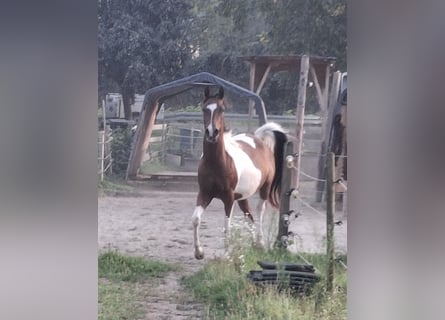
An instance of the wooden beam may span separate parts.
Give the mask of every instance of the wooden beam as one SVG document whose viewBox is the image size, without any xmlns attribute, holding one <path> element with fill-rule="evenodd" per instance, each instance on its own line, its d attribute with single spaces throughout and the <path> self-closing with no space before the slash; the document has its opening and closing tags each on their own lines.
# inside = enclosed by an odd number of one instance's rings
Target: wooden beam
<svg viewBox="0 0 445 320">
<path fill-rule="evenodd" d="M 323 90 L 323 94 L 324 106 L 327 111 L 328 103 L 328 96 L 330 88 L 330 82 L 331 70 L 331 66 L 328 64 L 326 67 L 325 77 Z"/>
<path fill-rule="evenodd" d="M 256 89 L 255 93 L 258 95 L 259 95 L 262 89 L 269 74 L 271 69 L 271 64 L 268 64 L 268 65 L 263 75 L 262 76 L 261 80 L 257 88 Z"/>
<path fill-rule="evenodd" d="M 250 74 L 249 85 L 249 89 L 254 92 L 255 90 L 255 85 L 256 67 L 256 63 L 252 62 L 250 62 Z M 253 116 L 255 113 L 254 107 L 254 103 L 253 101 L 249 99 L 248 112 L 248 132 L 251 132 L 251 123 Z"/>
<path fill-rule="evenodd" d="M 323 97 L 320 85 L 318 79 L 318 77 L 316 73 L 313 65 L 311 63 L 310 68 L 310 70 L 312 78 L 313 79 L 317 94 L 317 100 L 319 104 L 321 109 L 323 110 L 323 105 L 322 107 L 323 101 Z"/>
<path fill-rule="evenodd" d="M 301 59 L 300 74 L 298 94 L 296 116 L 296 138 L 295 153 L 297 154 L 296 159 L 296 170 L 294 178 L 295 182 L 294 185 L 296 190 L 299 191 L 299 174 L 301 163 L 301 154 L 303 142 L 304 118 L 306 98 L 306 92 L 308 76 L 309 68 L 309 56 L 303 55 Z"/>
<path fill-rule="evenodd" d="M 147 105 L 144 109 L 141 115 L 138 125 L 136 133 L 136 140 L 132 149 L 130 156 L 129 163 L 127 168 L 126 179 L 134 179 L 137 175 L 141 165 L 143 157 L 147 150 L 149 144 L 152 131 L 156 117 L 156 113 L 159 107 L 157 102 L 153 105 Z"/>
</svg>

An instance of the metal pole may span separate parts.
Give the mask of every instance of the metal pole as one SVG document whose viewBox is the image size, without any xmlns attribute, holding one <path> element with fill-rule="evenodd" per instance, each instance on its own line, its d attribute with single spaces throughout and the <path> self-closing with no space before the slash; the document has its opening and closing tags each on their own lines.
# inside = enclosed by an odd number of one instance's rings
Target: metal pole
<svg viewBox="0 0 445 320">
<path fill-rule="evenodd" d="M 341 73 L 337 71 L 333 74 L 331 90 L 329 98 L 329 102 L 327 114 L 327 118 L 322 119 L 322 133 L 321 154 L 319 160 L 319 173 L 318 178 L 323 180 L 326 172 L 326 167 L 324 167 L 325 161 L 325 156 L 324 156 L 329 149 L 329 140 L 331 132 L 334 110 L 338 100 L 339 88 L 340 87 Z M 316 190 L 318 191 L 316 194 L 316 201 L 321 202 L 323 197 L 324 183 L 323 181 L 318 181 Z"/>
<path fill-rule="evenodd" d="M 103 129 L 102 133 L 101 150 L 101 180 L 102 182 L 104 178 L 104 174 L 105 148 L 105 144 L 106 134 L 105 136 L 106 130 L 106 123 L 105 106 L 105 102 L 103 99 L 102 103 L 103 119 Z"/>
</svg>

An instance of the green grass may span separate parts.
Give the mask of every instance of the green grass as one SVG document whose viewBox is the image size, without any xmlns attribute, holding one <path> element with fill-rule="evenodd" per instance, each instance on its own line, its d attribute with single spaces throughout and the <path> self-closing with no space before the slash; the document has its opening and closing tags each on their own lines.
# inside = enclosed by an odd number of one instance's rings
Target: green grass
<svg viewBox="0 0 445 320">
<path fill-rule="evenodd" d="M 146 174 L 163 172 L 166 171 L 180 171 L 183 169 L 180 167 L 164 164 L 160 162 L 160 159 L 152 159 L 154 160 L 144 162 L 141 167 L 141 172 Z"/>
<path fill-rule="evenodd" d="M 347 312 L 346 305 L 346 299 L 347 279 L 345 270 L 340 266 L 336 267 L 335 291 L 331 296 L 325 292 L 325 282 L 323 278 L 326 267 L 325 255 L 318 255 L 306 254 L 305 258 L 315 266 L 323 279 L 315 285 L 311 293 L 306 296 L 297 296 L 285 291 L 279 292 L 272 287 L 264 289 L 257 288 L 247 279 L 246 275 L 249 270 L 261 270 L 256 261 L 263 260 L 274 262 L 295 262 L 304 263 L 301 259 L 285 250 L 271 250 L 267 251 L 246 246 L 231 253 L 232 257 L 227 260 L 219 259 L 210 261 L 202 270 L 191 276 L 183 278 L 183 285 L 191 291 L 197 299 L 208 305 L 208 318 L 213 319 L 298 319 L 316 319 L 337 320 L 346 319 Z M 244 265 L 240 268 L 240 261 Z"/>
<path fill-rule="evenodd" d="M 138 305 L 137 300 L 140 293 L 133 287 L 125 283 L 116 283 L 100 280 L 98 288 L 98 320 L 111 320 L 134 319 L 139 319 L 142 315 L 142 311 Z"/>
<path fill-rule="evenodd" d="M 100 254 L 98 260 L 99 285 L 98 288 L 98 319 L 101 320 L 133 320 L 140 319 L 143 314 L 143 310 L 138 302 L 142 300 L 147 294 L 147 286 L 140 288 L 140 283 L 149 283 L 151 288 L 150 281 L 165 276 L 168 272 L 179 270 L 178 266 L 156 261 L 152 261 L 139 257 L 135 257 L 125 256 L 115 251 L 110 250 Z"/>
<path fill-rule="evenodd" d="M 177 270 L 177 266 L 172 265 L 157 261 L 150 261 L 140 257 L 136 257 L 124 256 L 117 252 L 113 251 L 106 251 L 108 252 L 101 253 L 99 257 L 99 264 L 98 266 L 99 278 L 106 278 L 112 280 L 135 282 L 139 281 L 143 281 L 153 277 L 160 277 L 166 274 L 167 272 Z"/>
<path fill-rule="evenodd" d="M 135 192 L 135 188 L 126 184 L 125 180 L 117 178 L 107 177 L 105 177 L 103 181 L 99 181 L 98 184 L 99 195 L 111 194 L 122 193 L 127 193 L 129 194 Z"/>
</svg>

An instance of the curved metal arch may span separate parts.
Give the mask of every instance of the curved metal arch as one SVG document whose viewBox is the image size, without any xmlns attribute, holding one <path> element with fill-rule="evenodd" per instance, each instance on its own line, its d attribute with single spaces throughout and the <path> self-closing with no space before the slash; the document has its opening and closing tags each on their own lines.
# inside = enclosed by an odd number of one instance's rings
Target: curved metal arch
<svg viewBox="0 0 445 320">
<path fill-rule="evenodd" d="M 198 86 L 221 86 L 226 90 L 243 98 L 251 99 L 254 103 L 259 119 L 259 126 L 267 122 L 267 116 L 264 103 L 260 96 L 253 92 L 240 86 L 207 72 L 203 72 L 180 79 L 152 88 L 146 91 L 134 142 L 131 151 L 126 176 L 127 179 L 136 177 L 139 169 L 142 162 L 143 154 L 147 151 L 152 131 L 156 116 L 159 110 L 160 101 L 164 100 L 189 90 Z"/>
</svg>

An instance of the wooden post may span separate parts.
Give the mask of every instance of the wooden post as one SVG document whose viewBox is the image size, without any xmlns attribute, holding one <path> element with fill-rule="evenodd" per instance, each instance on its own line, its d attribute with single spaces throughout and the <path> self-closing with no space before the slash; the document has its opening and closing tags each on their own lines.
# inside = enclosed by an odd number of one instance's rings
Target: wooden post
<svg viewBox="0 0 445 320">
<path fill-rule="evenodd" d="M 296 190 L 299 191 L 299 174 L 301 163 L 301 154 L 303 142 L 304 119 L 306 96 L 306 90 L 308 78 L 309 66 L 309 56 L 303 55 L 301 59 L 300 74 L 297 105 L 296 116 L 296 138 L 295 153 L 297 154 L 296 165 L 295 163 L 296 170 L 295 174 L 292 180 L 295 181 L 293 184 Z"/>
<path fill-rule="evenodd" d="M 250 64 L 250 81 L 249 79 L 250 90 L 254 92 L 255 90 L 255 85 L 256 67 L 256 63 L 252 62 Z M 253 101 L 249 99 L 248 119 L 248 127 L 247 131 L 250 132 L 251 132 L 251 123 L 254 113 L 255 115 L 254 103 Z"/>
<path fill-rule="evenodd" d="M 329 152 L 327 155 L 327 177 L 326 181 L 327 189 L 326 187 L 327 197 L 327 213 L 326 217 L 327 227 L 327 252 L 326 250 L 327 258 L 327 290 L 329 293 L 333 293 L 334 271 L 335 258 L 334 249 L 334 224 L 335 202 L 335 160 L 335 156 L 333 152 Z"/>
<path fill-rule="evenodd" d="M 285 145 L 283 156 L 283 162 L 282 177 L 281 186 L 280 205 L 279 222 L 277 239 L 277 243 L 279 246 L 286 247 L 287 245 L 288 228 L 290 219 L 289 214 L 290 208 L 290 194 L 289 194 L 291 187 L 291 177 L 292 169 L 287 167 L 286 157 L 293 154 L 293 142 L 288 141 Z"/>
</svg>

